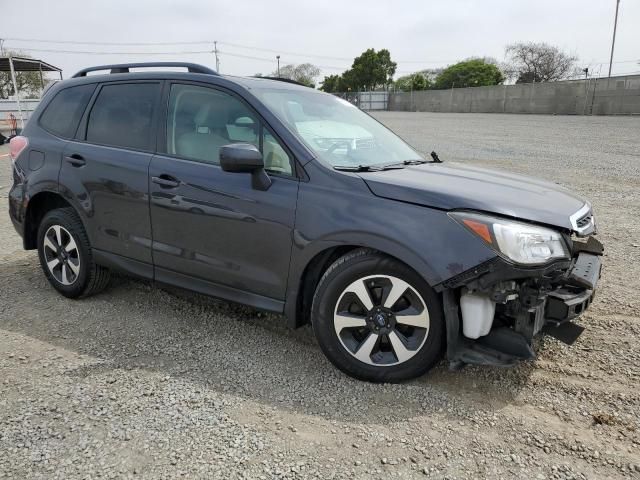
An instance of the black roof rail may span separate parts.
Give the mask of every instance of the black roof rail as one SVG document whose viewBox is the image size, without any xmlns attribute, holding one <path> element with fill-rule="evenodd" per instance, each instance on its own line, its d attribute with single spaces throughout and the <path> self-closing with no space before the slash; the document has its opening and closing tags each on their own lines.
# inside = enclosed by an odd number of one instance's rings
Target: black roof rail
<svg viewBox="0 0 640 480">
<path fill-rule="evenodd" d="M 86 68 L 74 74 L 72 78 L 85 77 L 90 72 L 105 70 L 110 70 L 110 74 L 121 73 L 129 73 L 129 68 L 145 68 L 168 67 L 179 67 L 186 68 L 191 73 L 199 73 L 213 75 L 219 75 L 216 71 L 204 66 L 192 63 L 184 62 L 144 62 L 142 63 L 132 63 L 118 64 L 104 65 Z"/>
<path fill-rule="evenodd" d="M 263 79 L 274 80 L 297 85 L 308 87 L 308 86 L 303 83 L 287 78 L 280 77 L 262 76 L 256 76 L 253 78 Z"/>
</svg>

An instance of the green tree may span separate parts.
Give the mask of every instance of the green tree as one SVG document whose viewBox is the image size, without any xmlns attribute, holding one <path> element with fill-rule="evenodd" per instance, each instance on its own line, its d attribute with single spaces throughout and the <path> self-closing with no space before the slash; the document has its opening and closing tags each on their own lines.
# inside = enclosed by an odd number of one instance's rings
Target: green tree
<svg viewBox="0 0 640 480">
<path fill-rule="evenodd" d="M 374 89 L 380 86 L 385 87 L 392 83 L 392 78 L 396 70 L 397 64 L 391 60 L 390 52 L 386 49 L 382 49 L 376 52 L 374 49 L 368 49 L 359 56 L 355 58 L 348 78 L 350 78 L 354 89 Z"/>
<path fill-rule="evenodd" d="M 504 77 L 500 69 L 494 63 L 489 63 L 483 59 L 469 59 L 450 66 L 443 70 L 436 79 L 435 83 L 435 87 L 440 89 L 482 86 L 495 85 L 502 83 L 504 81 Z"/>
<path fill-rule="evenodd" d="M 359 56 L 355 58 L 351 68 L 347 70 L 340 75 L 334 75 L 326 76 L 322 82 L 321 90 L 332 93 L 340 92 L 357 91 L 365 89 L 373 90 L 379 87 L 387 87 L 393 82 L 392 78 L 395 72 L 397 64 L 391 60 L 390 52 L 386 49 L 382 49 L 376 52 L 374 49 L 368 49 Z"/>
<path fill-rule="evenodd" d="M 21 72 L 15 71 L 17 88 L 20 92 L 21 98 L 38 98 L 42 87 L 41 80 L 39 72 Z M 0 72 L 0 98 L 6 99 L 15 94 L 10 72 Z M 27 55 L 14 51 L 5 51 L 5 56 L 12 56 L 26 58 L 32 58 Z M 45 78 L 45 85 L 49 82 Z"/>
<path fill-rule="evenodd" d="M 321 83 L 320 90 L 329 93 L 333 93 L 340 92 L 339 86 L 340 87 L 342 80 L 341 75 L 330 75 L 325 77 Z"/>
<path fill-rule="evenodd" d="M 396 89 L 403 91 L 411 91 L 424 90 L 428 89 L 432 87 L 432 82 L 421 72 L 417 72 L 411 74 L 400 77 L 394 82 Z"/>
</svg>

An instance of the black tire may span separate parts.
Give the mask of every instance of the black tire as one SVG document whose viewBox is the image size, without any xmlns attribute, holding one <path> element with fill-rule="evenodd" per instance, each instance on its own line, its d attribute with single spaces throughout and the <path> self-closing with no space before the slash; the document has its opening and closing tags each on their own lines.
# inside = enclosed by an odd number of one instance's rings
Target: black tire
<svg viewBox="0 0 640 480">
<path fill-rule="evenodd" d="M 441 304 L 438 296 L 422 277 L 406 265 L 376 251 L 369 249 L 358 249 L 336 260 L 325 272 L 318 284 L 312 304 L 312 326 L 321 348 L 330 361 L 338 368 L 349 376 L 365 381 L 395 383 L 421 376 L 434 366 L 442 357 L 445 340 L 444 336 L 445 330 Z M 428 313 L 428 329 L 423 330 L 422 344 L 410 352 L 413 356 L 403 362 L 385 365 L 372 365 L 359 360 L 347 348 L 339 337 L 334 324 L 334 314 L 337 308 L 337 302 L 342 301 L 345 291 L 352 283 L 368 277 L 374 277 L 377 275 L 386 276 L 402 280 L 418 293 Z M 374 330 L 368 331 L 368 327 L 357 331 L 362 335 L 371 335 Z M 375 324 L 371 322 L 371 329 L 375 328 Z M 399 357 L 395 354 L 397 362 Z"/>
<path fill-rule="evenodd" d="M 38 253 L 42 269 L 50 284 L 65 297 L 72 298 L 86 297 L 101 292 L 110 282 L 110 271 L 106 268 L 95 263 L 92 255 L 92 251 L 87 234 L 79 217 L 73 208 L 60 208 L 48 212 L 42 220 L 38 228 Z M 52 257 L 50 248 L 45 254 L 45 235 L 57 226 L 62 227 L 65 237 L 71 236 L 77 248 L 77 255 L 75 255 L 79 261 L 79 270 L 77 275 L 73 275 L 73 282 L 67 285 L 62 283 L 47 266 L 47 256 Z M 72 271 L 68 268 L 67 272 Z"/>
</svg>

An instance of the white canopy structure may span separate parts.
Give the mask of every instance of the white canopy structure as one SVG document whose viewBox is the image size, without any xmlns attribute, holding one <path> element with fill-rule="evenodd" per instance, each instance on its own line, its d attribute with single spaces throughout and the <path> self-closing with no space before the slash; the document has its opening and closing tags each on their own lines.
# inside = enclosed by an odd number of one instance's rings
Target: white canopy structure
<svg viewBox="0 0 640 480">
<path fill-rule="evenodd" d="M 20 95 L 17 87 L 16 72 L 39 72 L 43 91 L 45 87 L 43 72 L 58 72 L 62 81 L 62 70 L 59 68 L 37 59 L 19 57 L 11 56 L 6 57 L 0 57 L 0 72 L 9 72 L 11 76 L 21 123 L 21 128 L 24 128 L 24 119 L 20 102 Z"/>
</svg>

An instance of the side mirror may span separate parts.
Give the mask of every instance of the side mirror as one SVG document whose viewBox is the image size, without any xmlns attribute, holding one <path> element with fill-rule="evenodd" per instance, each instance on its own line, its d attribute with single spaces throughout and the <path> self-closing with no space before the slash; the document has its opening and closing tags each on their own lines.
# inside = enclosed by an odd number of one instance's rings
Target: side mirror
<svg viewBox="0 0 640 480">
<path fill-rule="evenodd" d="M 271 180 L 264 168 L 264 162 L 261 153 L 255 145 L 246 143 L 237 143 L 223 146 L 220 149 L 220 165 L 223 171 L 230 172 L 251 173 L 252 179 L 252 188 L 260 190 L 267 190 L 271 185 Z"/>
</svg>

